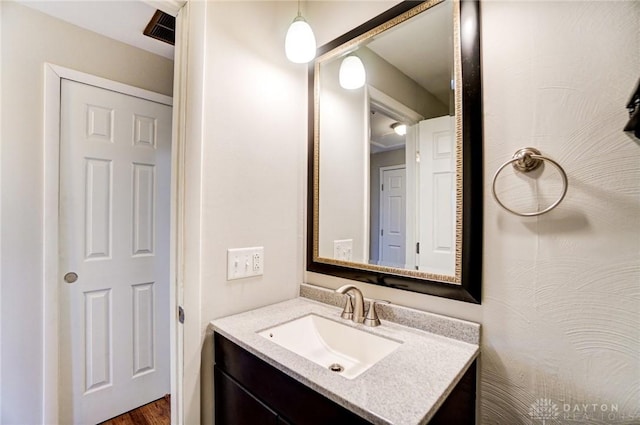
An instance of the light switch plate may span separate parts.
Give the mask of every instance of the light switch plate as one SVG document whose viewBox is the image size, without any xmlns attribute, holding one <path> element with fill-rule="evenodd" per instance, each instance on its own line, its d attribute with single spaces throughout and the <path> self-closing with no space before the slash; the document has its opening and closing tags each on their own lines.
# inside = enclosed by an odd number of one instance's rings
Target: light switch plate
<svg viewBox="0 0 640 425">
<path fill-rule="evenodd" d="M 236 248 L 227 250 L 227 280 L 233 280 L 256 276 L 263 275 L 264 265 L 264 247 L 250 247 L 248 248 Z"/>
</svg>

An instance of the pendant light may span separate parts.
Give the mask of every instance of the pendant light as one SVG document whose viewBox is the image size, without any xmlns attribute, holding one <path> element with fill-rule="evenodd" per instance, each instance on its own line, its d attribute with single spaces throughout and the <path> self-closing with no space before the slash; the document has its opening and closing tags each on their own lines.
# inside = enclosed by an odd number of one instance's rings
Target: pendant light
<svg viewBox="0 0 640 425">
<path fill-rule="evenodd" d="M 350 55 L 345 58 L 340 65 L 339 74 L 339 81 L 342 88 L 349 89 L 357 89 L 364 86 L 366 79 L 366 74 L 364 66 L 361 60 L 356 55 Z"/>
<path fill-rule="evenodd" d="M 295 63 L 307 63 L 314 59 L 316 52 L 316 39 L 310 26 L 302 16 L 300 10 L 300 0 L 298 0 L 298 14 L 288 29 L 285 40 L 285 50 L 288 60 Z"/>
</svg>

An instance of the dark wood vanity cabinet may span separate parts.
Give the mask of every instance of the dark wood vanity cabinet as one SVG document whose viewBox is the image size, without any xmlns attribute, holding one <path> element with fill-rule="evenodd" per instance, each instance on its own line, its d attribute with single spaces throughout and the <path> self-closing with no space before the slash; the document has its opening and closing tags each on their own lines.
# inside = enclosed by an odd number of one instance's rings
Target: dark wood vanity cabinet
<svg viewBox="0 0 640 425">
<path fill-rule="evenodd" d="M 278 370 L 219 334 L 215 332 L 214 339 L 215 425 L 243 425 L 254 424 L 277 425 L 358 425 L 371 423 Z M 475 383 L 476 370 L 475 361 L 429 424 L 442 424 L 471 425 L 475 424 Z"/>
</svg>

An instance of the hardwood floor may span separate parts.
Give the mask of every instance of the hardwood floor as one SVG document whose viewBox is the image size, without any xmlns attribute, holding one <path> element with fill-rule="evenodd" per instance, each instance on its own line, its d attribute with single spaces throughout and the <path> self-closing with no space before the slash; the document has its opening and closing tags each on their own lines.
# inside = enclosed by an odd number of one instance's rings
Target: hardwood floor
<svg viewBox="0 0 640 425">
<path fill-rule="evenodd" d="M 99 425 L 169 425 L 171 417 L 170 410 L 170 396 L 168 395 L 162 398 L 133 410 L 104 422 Z"/>
</svg>

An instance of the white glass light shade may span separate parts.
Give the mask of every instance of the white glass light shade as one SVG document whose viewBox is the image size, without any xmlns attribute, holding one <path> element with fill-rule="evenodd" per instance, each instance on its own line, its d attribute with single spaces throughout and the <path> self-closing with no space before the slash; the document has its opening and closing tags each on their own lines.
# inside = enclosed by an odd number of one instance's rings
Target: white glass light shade
<svg viewBox="0 0 640 425">
<path fill-rule="evenodd" d="M 316 54 L 316 39 L 310 26 L 301 15 L 298 15 L 291 24 L 287 32 L 285 40 L 285 50 L 288 60 L 295 63 L 306 63 L 312 60 Z"/>
<path fill-rule="evenodd" d="M 361 60 L 356 56 L 348 56 L 342 61 L 339 72 L 339 81 L 342 88 L 349 89 L 356 89 L 364 86 L 366 79 L 366 74 L 364 66 Z"/>
</svg>

